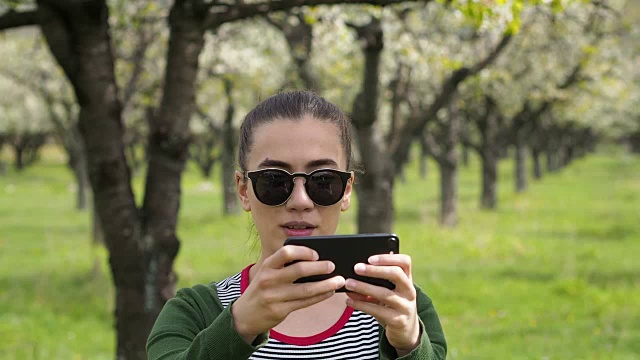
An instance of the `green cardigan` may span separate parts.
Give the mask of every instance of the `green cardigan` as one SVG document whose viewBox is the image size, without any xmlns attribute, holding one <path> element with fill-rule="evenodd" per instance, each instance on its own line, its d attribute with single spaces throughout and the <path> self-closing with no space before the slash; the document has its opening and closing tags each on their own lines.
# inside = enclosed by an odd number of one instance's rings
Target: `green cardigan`
<svg viewBox="0 0 640 360">
<path fill-rule="evenodd" d="M 163 359 L 204 359 L 245 360 L 268 340 L 268 332 L 259 335 L 251 345 L 245 342 L 235 329 L 230 309 L 231 303 L 227 308 L 223 307 L 217 295 L 215 283 L 207 285 L 197 285 L 191 288 L 180 289 L 176 296 L 168 301 L 159 315 L 148 339 L 147 352 L 149 360 Z M 410 353 L 399 359 L 424 360 L 445 359 L 447 347 L 443 331 L 437 314 L 430 298 L 416 286 L 418 313 L 421 329 L 421 341 L 419 346 Z M 384 329 L 380 327 L 379 357 L 383 360 L 398 358 L 395 350 L 388 342 L 384 333 Z"/>
</svg>

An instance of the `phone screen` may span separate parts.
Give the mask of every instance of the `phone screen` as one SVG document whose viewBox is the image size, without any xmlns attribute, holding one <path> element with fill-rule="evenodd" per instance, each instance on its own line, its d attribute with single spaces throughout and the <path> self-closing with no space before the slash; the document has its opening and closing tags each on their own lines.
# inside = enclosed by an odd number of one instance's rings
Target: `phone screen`
<svg viewBox="0 0 640 360">
<path fill-rule="evenodd" d="M 355 274 L 353 267 L 358 263 L 368 263 L 368 259 L 371 255 L 394 253 L 399 253 L 399 239 L 397 235 L 393 234 L 359 234 L 353 235 L 312 236 L 304 237 L 294 237 L 288 238 L 283 245 L 294 245 L 305 246 L 314 249 L 319 255 L 319 260 L 327 260 L 332 261 L 335 265 L 335 269 L 331 274 L 323 275 L 317 275 L 300 278 L 294 282 L 301 283 L 313 281 L 319 281 L 340 275 L 346 279 L 351 278 L 379 286 L 394 289 L 395 285 L 387 280 L 362 276 Z M 336 291 L 344 292 L 347 291 L 344 287 Z"/>
</svg>

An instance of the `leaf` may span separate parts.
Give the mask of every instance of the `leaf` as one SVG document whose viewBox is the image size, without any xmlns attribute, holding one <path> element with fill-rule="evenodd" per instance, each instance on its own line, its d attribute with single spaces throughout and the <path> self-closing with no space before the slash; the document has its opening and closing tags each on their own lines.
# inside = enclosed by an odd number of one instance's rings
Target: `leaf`
<svg viewBox="0 0 640 360">
<path fill-rule="evenodd" d="M 564 9 L 564 5 L 563 5 L 561 0 L 552 0 L 550 5 L 553 13 L 556 14 L 557 14 L 563 11 Z"/>
<path fill-rule="evenodd" d="M 312 26 L 316 24 L 318 21 L 318 19 L 314 16 L 310 14 L 305 14 L 304 19 L 305 23 Z"/>
</svg>

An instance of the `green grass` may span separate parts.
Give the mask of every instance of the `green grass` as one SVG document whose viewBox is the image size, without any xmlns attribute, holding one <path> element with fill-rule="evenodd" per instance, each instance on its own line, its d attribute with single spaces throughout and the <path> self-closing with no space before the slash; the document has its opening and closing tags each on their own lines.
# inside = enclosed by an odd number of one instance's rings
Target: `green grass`
<svg viewBox="0 0 640 360">
<path fill-rule="evenodd" d="M 640 359 L 640 159 L 609 147 L 537 182 L 531 182 L 527 193 L 513 194 L 512 161 L 501 162 L 499 184 L 499 210 L 482 212 L 478 207 L 480 181 L 477 161 L 461 169 L 459 193 L 460 224 L 455 230 L 438 227 L 438 181 L 436 165 L 429 163 L 431 172 L 426 179 L 419 179 L 415 167 L 407 169 L 407 181 L 396 186 L 396 232 L 401 237 L 402 249 L 413 257 L 415 281 L 434 299 L 449 342 L 449 359 Z M 60 153 L 49 148 L 41 162 L 19 174 L 11 170 L 0 181 L 0 359 L 110 359 L 114 358 L 113 295 L 104 250 L 91 247 L 89 214 L 74 211 L 73 181 Z M 223 218 L 220 185 L 203 181 L 194 169 L 189 169 L 183 182 L 184 194 L 179 226 L 182 247 L 176 262 L 180 287 L 227 277 L 255 259 L 249 217 L 245 214 Z M 339 231 L 347 234 L 355 230 L 355 205 L 344 217 Z M 136 176 L 135 185 L 139 195 L 143 176 Z M 102 271 L 94 272 L 96 258 Z"/>
</svg>

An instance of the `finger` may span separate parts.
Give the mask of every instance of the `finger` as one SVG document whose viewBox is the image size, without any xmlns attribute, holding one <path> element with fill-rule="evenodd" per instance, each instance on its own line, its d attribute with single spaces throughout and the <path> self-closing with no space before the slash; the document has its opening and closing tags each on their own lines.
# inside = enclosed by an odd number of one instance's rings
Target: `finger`
<svg viewBox="0 0 640 360">
<path fill-rule="evenodd" d="M 396 291 L 391 290 L 384 287 L 374 285 L 353 279 L 347 279 L 345 286 L 347 290 L 355 292 L 359 294 L 373 298 L 376 301 L 368 301 L 371 302 L 376 302 L 389 307 L 399 309 L 405 300 L 413 301 L 411 294 L 406 295 L 402 293 L 402 296 Z"/>
<path fill-rule="evenodd" d="M 365 295 L 357 293 L 351 292 L 346 292 L 347 296 L 352 299 L 354 300 L 370 302 L 378 303 L 380 302 L 376 299 L 372 297 Z"/>
<path fill-rule="evenodd" d="M 307 247 L 294 245 L 286 245 L 279 249 L 272 255 L 265 259 L 264 265 L 270 268 L 278 269 L 283 267 L 287 264 L 297 260 L 315 261 L 319 259 L 319 256 L 317 252 Z"/>
<path fill-rule="evenodd" d="M 382 254 L 369 257 L 368 261 L 370 265 L 387 266 L 396 266 L 401 267 L 407 276 L 411 279 L 411 274 L 412 262 L 411 257 L 405 254 Z"/>
<path fill-rule="evenodd" d="M 384 325 L 385 325 L 392 319 L 397 315 L 397 311 L 379 304 L 363 301 L 356 300 L 349 298 L 346 303 L 355 310 L 359 310 L 372 316 L 379 322 Z"/>
<path fill-rule="evenodd" d="M 319 295 L 330 292 L 334 292 L 344 286 L 346 280 L 341 276 L 336 276 L 329 279 L 315 282 L 311 282 L 299 284 L 293 284 L 284 288 L 280 291 L 282 298 L 288 301 L 292 301 L 301 299 L 312 298 Z"/>
<path fill-rule="evenodd" d="M 371 303 L 382 305 L 379 300 L 375 298 L 368 295 L 364 295 L 356 293 L 349 291 L 346 292 L 347 296 L 351 298 L 353 300 L 370 302 Z"/>
<path fill-rule="evenodd" d="M 364 276 L 383 279 L 391 281 L 392 283 L 396 285 L 396 291 L 405 294 L 415 293 L 415 289 L 413 287 L 413 283 L 410 277 L 406 274 L 404 270 L 397 266 L 388 266 L 370 265 L 359 263 L 354 266 L 354 270 L 356 274 Z"/>
<path fill-rule="evenodd" d="M 283 280 L 287 282 L 293 282 L 298 279 L 309 276 L 316 275 L 322 275 L 331 274 L 335 269 L 335 265 L 330 261 L 302 261 L 285 266 L 284 269 L 278 270 L 281 274 Z"/>
</svg>

